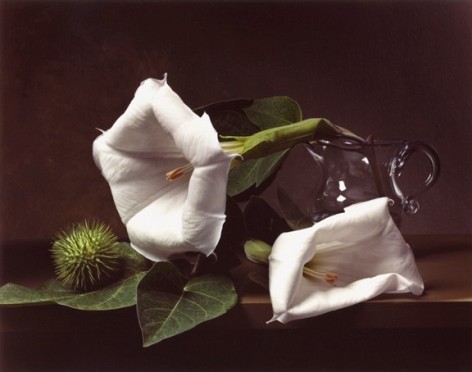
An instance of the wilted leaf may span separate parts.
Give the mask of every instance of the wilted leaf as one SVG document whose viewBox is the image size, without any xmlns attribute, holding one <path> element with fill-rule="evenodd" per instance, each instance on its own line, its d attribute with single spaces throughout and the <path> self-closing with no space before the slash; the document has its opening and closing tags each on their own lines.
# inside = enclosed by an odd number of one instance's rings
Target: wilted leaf
<svg viewBox="0 0 472 372">
<path fill-rule="evenodd" d="M 142 331 L 144 346 L 149 346 L 186 331 L 205 321 L 215 318 L 225 313 L 237 303 L 237 295 L 231 281 L 224 276 L 208 275 L 197 277 L 187 281 L 172 263 L 160 262 L 154 265 L 138 286 L 138 299 L 137 306 L 139 323 Z"/>
</svg>

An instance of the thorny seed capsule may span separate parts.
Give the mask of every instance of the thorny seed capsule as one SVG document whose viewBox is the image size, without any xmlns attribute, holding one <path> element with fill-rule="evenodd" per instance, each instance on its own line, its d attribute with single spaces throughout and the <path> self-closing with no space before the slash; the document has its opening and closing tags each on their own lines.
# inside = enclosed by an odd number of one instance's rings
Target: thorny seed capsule
<svg viewBox="0 0 472 372">
<path fill-rule="evenodd" d="M 70 226 L 65 230 L 58 233 L 51 249 L 56 274 L 58 279 L 66 285 L 71 287 L 76 290 L 88 291 L 99 288 L 109 283 L 118 277 L 121 273 L 122 265 L 122 261 L 119 248 L 118 239 L 111 230 L 110 227 L 101 222 L 97 221 L 88 222 L 84 222 Z"/>
</svg>

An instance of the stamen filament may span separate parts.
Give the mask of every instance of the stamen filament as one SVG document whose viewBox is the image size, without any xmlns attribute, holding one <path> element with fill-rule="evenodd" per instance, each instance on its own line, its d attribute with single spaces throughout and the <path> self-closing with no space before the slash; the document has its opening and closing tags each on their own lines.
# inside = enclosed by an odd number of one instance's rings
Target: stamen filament
<svg viewBox="0 0 472 372">
<path fill-rule="evenodd" d="M 304 274 L 315 278 L 320 278 L 332 285 L 335 286 L 338 278 L 338 274 L 333 272 L 326 272 L 318 271 L 306 266 L 304 266 L 303 271 Z"/>
<path fill-rule="evenodd" d="M 171 182 L 179 178 L 188 173 L 192 172 L 194 168 L 193 167 L 190 163 L 182 167 L 180 167 L 166 173 L 166 180 Z"/>
<path fill-rule="evenodd" d="M 166 180 L 171 182 L 187 174 L 192 172 L 194 168 L 190 163 L 184 166 L 174 169 L 166 173 Z M 243 148 L 242 144 L 237 141 L 227 141 L 225 142 L 220 142 L 222 149 L 226 154 L 231 155 L 240 154 Z M 232 159 L 231 168 L 233 168 L 239 164 L 243 159 L 240 157 L 236 157 Z"/>
</svg>

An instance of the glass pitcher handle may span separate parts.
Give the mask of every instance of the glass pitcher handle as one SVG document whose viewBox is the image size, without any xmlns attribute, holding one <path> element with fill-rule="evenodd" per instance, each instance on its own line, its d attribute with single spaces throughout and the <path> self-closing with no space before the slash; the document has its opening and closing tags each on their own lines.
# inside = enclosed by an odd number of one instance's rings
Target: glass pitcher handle
<svg viewBox="0 0 472 372">
<path fill-rule="evenodd" d="M 415 198 L 427 190 L 434 185 L 438 178 L 440 173 L 440 161 L 437 152 L 430 146 L 422 142 L 417 141 L 415 142 L 407 142 L 401 145 L 389 164 L 388 171 L 390 183 L 394 193 L 401 201 L 403 211 L 409 215 L 415 214 L 419 209 L 419 203 Z M 416 152 L 423 153 L 428 159 L 430 164 L 430 168 L 428 176 L 424 181 L 424 183 L 420 189 L 410 194 L 405 195 L 401 189 L 398 182 L 401 172 L 410 156 Z"/>
</svg>

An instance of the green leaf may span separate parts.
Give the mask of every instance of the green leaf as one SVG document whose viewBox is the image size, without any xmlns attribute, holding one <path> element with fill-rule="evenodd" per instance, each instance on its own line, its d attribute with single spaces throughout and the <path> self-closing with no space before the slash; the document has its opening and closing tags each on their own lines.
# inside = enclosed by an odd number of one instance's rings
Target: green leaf
<svg viewBox="0 0 472 372">
<path fill-rule="evenodd" d="M 50 280 L 43 286 L 37 289 L 33 289 L 10 283 L 5 285 L 0 288 L 0 306 L 23 306 L 53 304 L 57 304 L 81 310 L 91 310 L 98 311 L 118 309 L 135 305 L 136 301 L 136 286 L 144 275 L 144 272 L 141 272 L 101 289 L 91 292 L 77 293 L 67 288 L 56 280 Z"/>
<path fill-rule="evenodd" d="M 67 298 L 63 298 L 56 301 L 57 304 L 81 310 L 91 310 L 98 311 L 118 309 L 132 306 L 136 304 L 136 293 L 138 284 L 145 274 L 145 272 L 141 272 L 99 290 L 78 294 L 74 294 Z"/>
<path fill-rule="evenodd" d="M 281 126 L 301 121 L 302 119 L 301 109 L 297 102 L 289 97 L 283 96 L 276 96 L 267 98 L 254 100 L 253 104 L 243 110 L 250 120 L 262 130 Z"/>
<path fill-rule="evenodd" d="M 0 288 L 0 306 L 25 306 L 47 304 L 57 303 L 61 299 L 66 298 L 71 296 L 72 291 L 62 287 L 58 281 L 53 280 L 46 283 L 43 287 L 36 289 L 29 288 L 9 282 Z"/>
<path fill-rule="evenodd" d="M 254 185 L 258 187 L 276 171 L 283 161 L 289 150 L 285 150 L 259 159 L 254 159 L 243 162 L 230 171 L 228 181 L 227 192 L 229 196 L 235 196 L 245 191 Z"/>
<path fill-rule="evenodd" d="M 257 175 L 257 168 L 260 163 L 260 159 L 251 159 L 253 160 L 248 160 L 241 163 L 236 167 L 231 169 L 229 173 L 227 185 L 227 194 L 231 197 L 237 196 L 251 187 L 256 183 Z"/>
<path fill-rule="evenodd" d="M 254 100 L 251 105 L 243 109 L 250 121 L 257 125 L 260 130 L 283 126 L 301 121 L 301 111 L 298 103 L 289 97 L 280 96 Z M 228 195 L 235 196 L 245 191 L 254 185 L 258 187 L 273 174 L 281 165 L 289 150 L 289 149 L 258 159 L 244 161 L 230 172 L 228 183 Z"/>
<path fill-rule="evenodd" d="M 154 265 L 138 286 L 138 299 L 137 306 L 139 323 L 142 331 L 144 347 L 150 346 L 170 337 L 174 336 L 191 329 L 201 323 L 219 316 L 225 313 L 237 303 L 237 296 L 232 282 L 224 276 L 208 275 L 197 277 L 187 281 L 172 263 L 160 262 Z"/>
<path fill-rule="evenodd" d="M 128 277 L 141 272 L 149 270 L 151 266 L 151 261 L 148 260 L 131 247 L 130 243 L 126 242 L 119 242 L 120 246 L 122 250 L 121 254 L 123 258 L 124 264 L 124 277 Z"/>
<path fill-rule="evenodd" d="M 259 160 L 257 167 L 255 182 L 255 186 L 258 187 L 276 171 L 283 162 L 283 161 L 290 150 L 287 149 L 263 158 Z"/>
<path fill-rule="evenodd" d="M 254 100 L 244 99 L 216 103 L 195 109 L 196 114 L 202 115 L 205 111 L 210 117 L 213 125 L 220 135 L 231 136 L 248 136 L 262 130 L 286 125 L 301 121 L 301 111 L 298 103 L 289 97 L 283 96 L 278 96 Z M 282 163 L 288 151 L 288 149 L 259 159 L 244 161 L 230 172 L 228 183 L 228 195 L 233 196 L 240 194 L 254 185 L 258 187 L 276 171 Z"/>
<path fill-rule="evenodd" d="M 210 116 L 213 126 L 217 132 L 221 135 L 243 136 L 250 135 L 259 131 L 259 128 L 250 121 L 244 111 L 244 108 L 248 107 L 253 103 L 253 99 L 241 99 L 237 100 L 234 100 L 210 104 L 193 110 L 200 116 L 204 113 L 206 113 Z"/>
<path fill-rule="evenodd" d="M 149 266 L 149 262 L 133 250 L 128 243 L 119 243 L 123 250 L 124 270 L 123 276 L 120 280 L 100 289 L 89 292 L 76 292 L 65 286 L 57 280 L 51 280 L 47 282 L 42 286 L 34 289 L 10 283 L 5 285 L 0 288 L 0 306 L 23 306 L 47 304 L 57 304 L 81 310 L 112 310 L 132 306 L 136 304 L 136 293 L 137 285 L 144 275 Z"/>
</svg>

